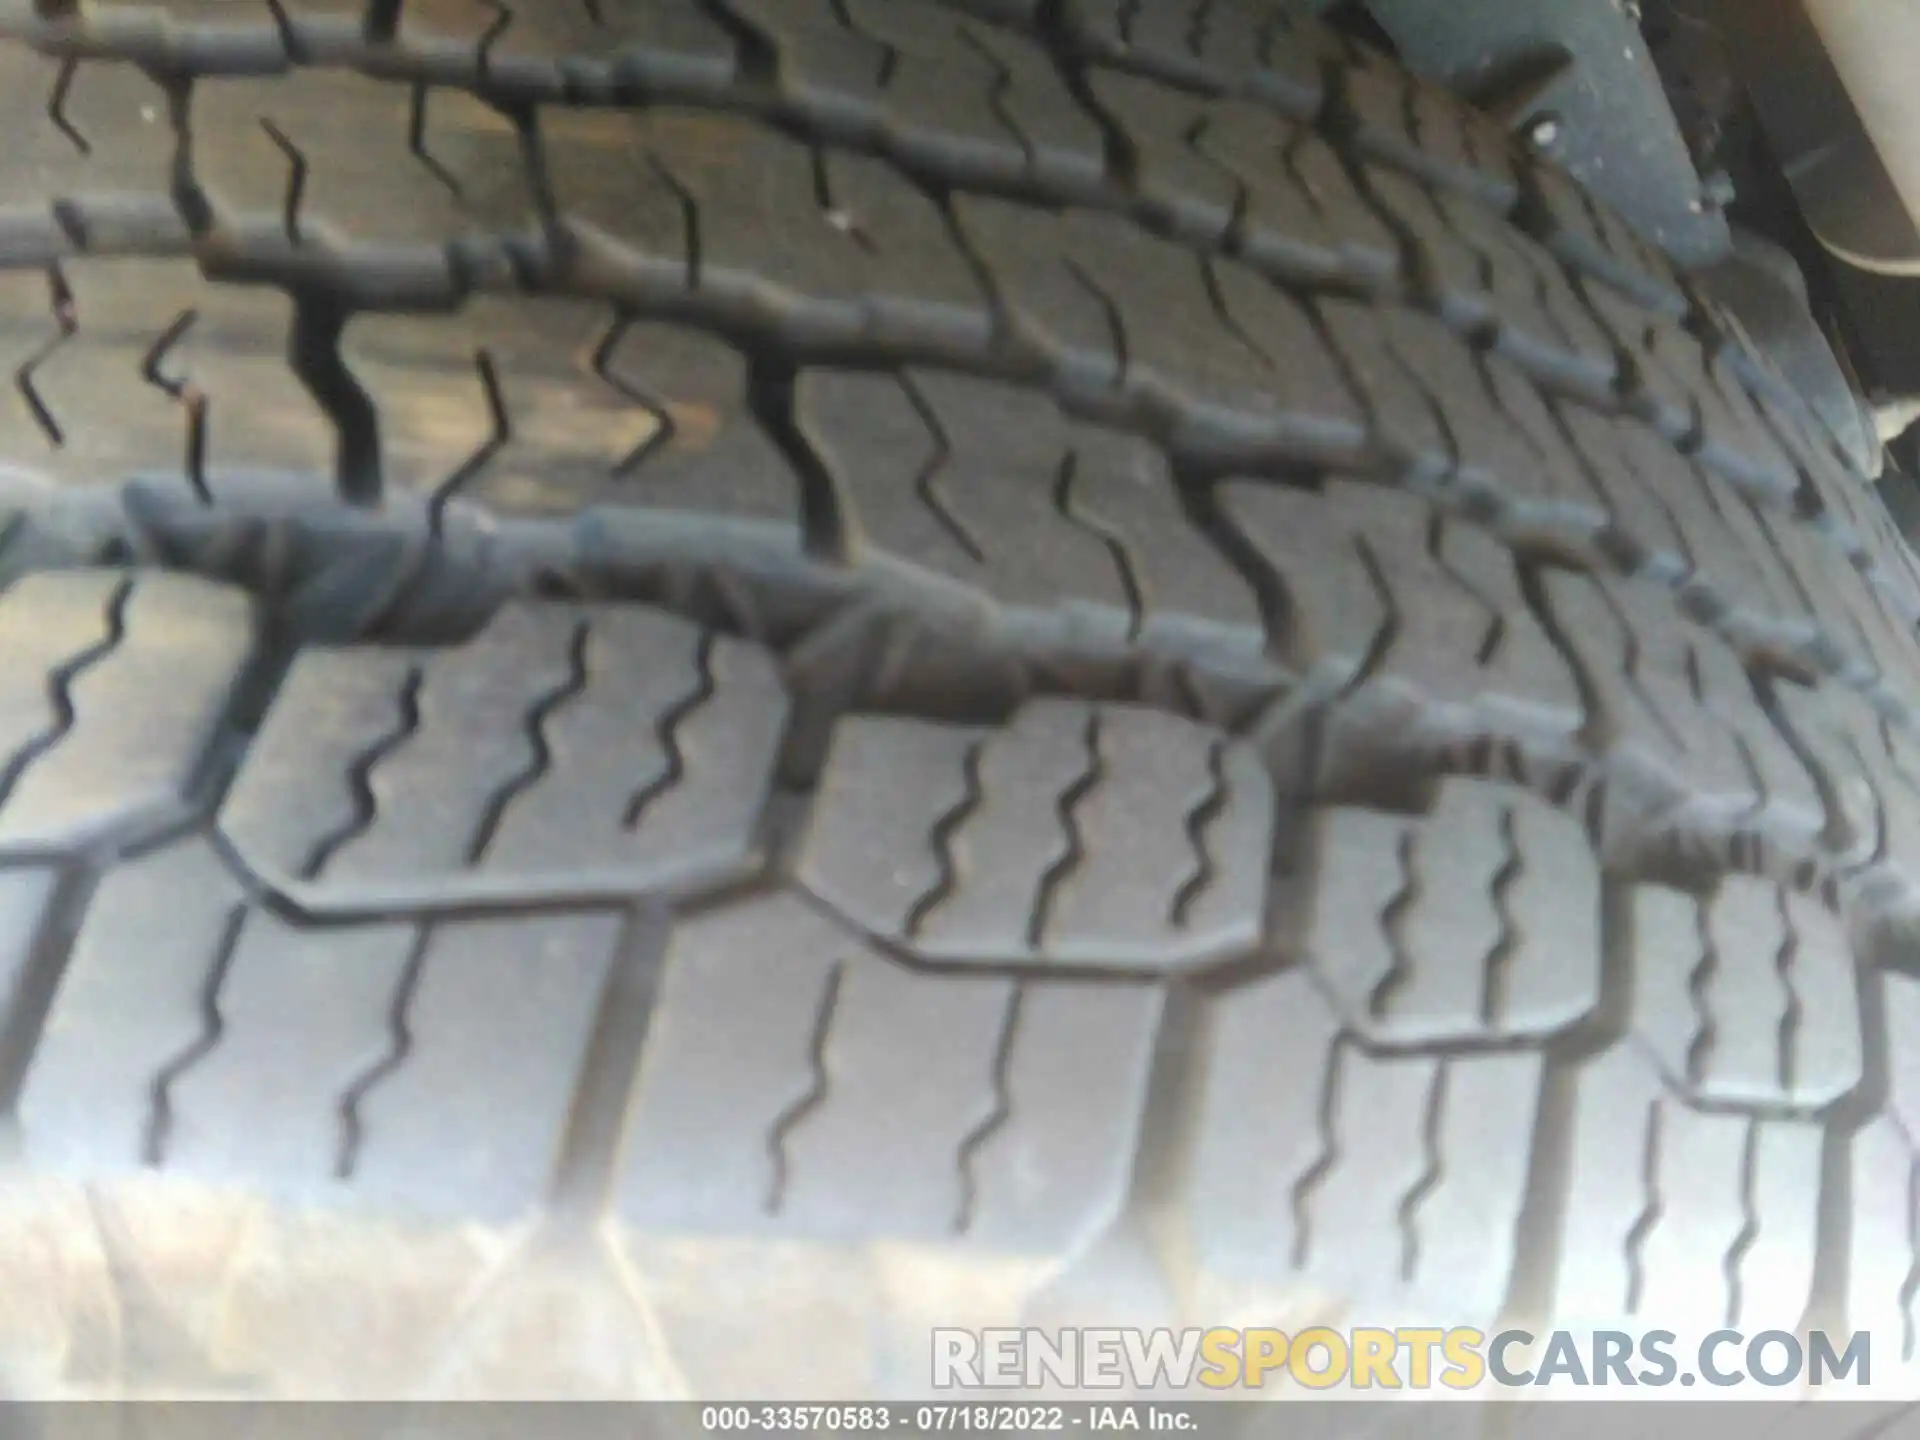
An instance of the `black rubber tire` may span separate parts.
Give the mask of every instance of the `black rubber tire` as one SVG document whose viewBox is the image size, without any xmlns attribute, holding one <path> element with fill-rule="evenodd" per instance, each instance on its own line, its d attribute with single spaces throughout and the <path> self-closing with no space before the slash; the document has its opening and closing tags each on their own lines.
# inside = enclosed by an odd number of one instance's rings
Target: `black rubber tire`
<svg viewBox="0 0 1920 1440">
<path fill-rule="evenodd" d="M 15 379 L 0 436 L 0 1072 L 12 1144 L 0 1204 L 0 1358 L 20 1393 L 866 1395 L 923 1391 L 931 1324 L 1199 1324 L 1329 1313 L 1362 1322 L 1876 1331 L 1876 1386 L 1911 1358 L 1920 1044 L 1916 568 L 1871 491 L 1793 394 L 1607 212 L 1467 110 L 1273 4 L 882 0 L 338 0 L 128 5 L 0 14 L 0 341 Z"/>
</svg>

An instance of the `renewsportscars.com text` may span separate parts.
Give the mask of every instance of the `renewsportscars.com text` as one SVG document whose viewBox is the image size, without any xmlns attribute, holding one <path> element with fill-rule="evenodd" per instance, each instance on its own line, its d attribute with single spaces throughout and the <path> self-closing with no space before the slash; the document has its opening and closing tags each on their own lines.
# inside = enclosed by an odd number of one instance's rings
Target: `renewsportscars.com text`
<svg viewBox="0 0 1920 1440">
<path fill-rule="evenodd" d="M 1471 1390 L 1487 1385 L 1512 1388 L 1814 1386 L 1842 1383 L 1861 1388 L 1871 1384 L 1871 1336 L 1864 1331 L 1833 1338 L 1824 1333 L 1714 1331 L 1689 1344 L 1670 1331 L 1486 1332 L 1471 1328 L 1310 1328 L 1291 1333 L 1278 1329 L 937 1329 L 933 1332 L 932 1383 L 937 1390 L 1037 1389 L 1221 1390 L 1292 1386 L 1313 1390 Z"/>
</svg>

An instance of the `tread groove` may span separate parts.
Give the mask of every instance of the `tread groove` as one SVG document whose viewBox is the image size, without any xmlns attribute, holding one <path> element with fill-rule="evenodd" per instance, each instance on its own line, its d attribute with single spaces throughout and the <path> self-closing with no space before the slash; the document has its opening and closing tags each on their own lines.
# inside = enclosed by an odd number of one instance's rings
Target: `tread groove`
<svg viewBox="0 0 1920 1440">
<path fill-rule="evenodd" d="M 606 386 L 648 414 L 654 423 L 654 429 L 613 466 L 611 474 L 617 480 L 627 479 L 638 473 L 652 455 L 671 446 L 677 434 L 677 422 L 669 408 L 638 385 L 613 371 L 611 361 L 635 323 L 635 316 L 629 311 L 617 310 L 593 350 L 590 365 L 593 374 Z"/>
<path fill-rule="evenodd" d="M 148 1122 L 142 1143 L 143 1164 L 158 1169 L 165 1163 L 166 1150 L 174 1120 L 171 1092 L 179 1080 L 217 1047 L 225 1031 L 225 1021 L 219 1007 L 219 998 L 239 947 L 248 913 L 244 905 L 236 905 L 229 910 L 200 994 L 201 1033 L 156 1073 L 150 1087 Z"/>
<path fill-rule="evenodd" d="M 1712 929 L 1708 905 L 1700 904 L 1694 910 L 1698 956 L 1687 977 L 1687 990 L 1695 1021 L 1694 1030 L 1685 1052 L 1685 1080 L 1698 1086 L 1706 1079 L 1718 1041 L 1714 1008 L 1709 998 L 1720 977 L 1722 961 Z"/>
<path fill-rule="evenodd" d="M 1385 1019 L 1390 1013 L 1394 996 L 1405 986 L 1414 971 L 1414 962 L 1408 949 L 1405 928 L 1407 919 L 1421 900 L 1423 885 L 1417 862 L 1417 844 L 1414 830 L 1402 830 L 1393 844 L 1401 883 L 1379 913 L 1379 926 L 1388 946 L 1390 963 L 1367 994 L 1367 1011 L 1375 1020 Z"/>
<path fill-rule="evenodd" d="M 379 816 L 379 802 L 373 786 L 373 774 L 384 761 L 417 736 L 422 724 L 420 702 L 426 676 L 423 665 L 410 666 L 396 695 L 396 719 L 394 725 L 349 766 L 346 779 L 353 802 L 353 814 L 335 830 L 319 839 L 298 869 L 302 879 L 319 879 L 338 855 L 372 829 Z"/>
<path fill-rule="evenodd" d="M 310 163 L 305 155 L 270 117 L 260 117 L 260 127 L 288 162 L 288 176 L 282 207 L 282 228 L 287 240 L 296 246 L 303 243 L 301 215 L 309 177 Z"/>
<path fill-rule="evenodd" d="M 748 394 L 751 413 L 787 461 L 798 481 L 803 543 L 806 554 L 841 566 L 849 561 L 852 541 L 845 499 L 828 463 L 806 436 L 797 416 L 795 400 L 796 369 L 793 365 L 756 355 L 749 358 Z"/>
<path fill-rule="evenodd" d="M 76 127 L 66 112 L 66 105 L 80 63 L 79 56 L 69 56 L 62 61 L 47 103 L 46 114 L 56 129 L 71 142 L 77 152 L 84 156 L 91 155 L 93 146 Z"/>
<path fill-rule="evenodd" d="M 35 373 L 61 349 L 72 341 L 78 330 L 73 295 L 59 266 L 55 265 L 47 269 L 51 308 L 58 332 L 39 348 L 15 370 L 14 386 L 27 405 L 33 419 L 52 447 L 58 450 L 66 445 L 65 433 L 35 385 Z"/>
<path fill-rule="evenodd" d="M 949 433 L 923 392 L 908 373 L 902 372 L 897 378 L 909 404 L 928 432 L 934 446 L 933 452 L 915 475 L 913 483 L 914 493 L 942 529 L 965 554 L 980 566 L 987 563 L 984 549 L 969 527 L 953 507 L 939 481 L 940 474 L 951 462 L 954 450 Z"/>
<path fill-rule="evenodd" d="M 1106 779 L 1106 765 L 1101 746 L 1102 718 L 1098 709 L 1090 710 L 1081 732 L 1086 761 L 1082 770 L 1056 800 L 1054 811 L 1062 842 L 1061 849 L 1041 872 L 1027 928 L 1027 942 L 1030 949 L 1041 949 L 1060 889 L 1085 861 L 1085 841 L 1078 814 L 1080 803 Z"/>
<path fill-rule="evenodd" d="M 512 429 L 494 360 L 490 352 L 483 347 L 473 354 L 474 366 L 489 420 L 489 433 L 474 450 L 444 479 L 435 486 L 426 501 L 429 530 L 436 535 L 442 533 L 447 508 L 511 441 Z"/>
<path fill-rule="evenodd" d="M 332 423 L 336 433 L 336 486 L 344 503 L 361 508 L 376 508 L 384 493 L 379 417 L 375 404 L 347 367 L 339 347 L 350 313 L 336 305 L 307 296 L 297 296 L 289 342 L 289 360 L 294 373 Z"/>
<path fill-rule="evenodd" d="M 1625 1257 L 1627 1269 L 1627 1285 L 1624 1309 L 1629 1316 L 1637 1315 L 1646 1286 L 1644 1255 L 1647 1242 L 1664 1215 L 1664 1204 L 1659 1183 L 1664 1114 L 1660 1100 L 1648 1101 L 1645 1117 L 1643 1149 L 1640 1168 L 1642 1206 L 1625 1239 Z"/>
<path fill-rule="evenodd" d="M 529 756 L 523 768 L 499 788 L 490 800 L 465 854 L 468 867 L 483 867 L 509 811 L 519 798 L 535 788 L 552 772 L 554 761 L 548 726 L 555 714 L 581 697 L 590 685 L 588 650 L 592 629 L 590 620 L 578 619 L 570 628 L 566 650 L 567 674 L 531 704 L 524 719 L 524 736 Z"/>
<path fill-rule="evenodd" d="M 1316 1118 L 1317 1154 L 1292 1185 L 1289 1199 L 1294 1229 L 1291 1259 L 1295 1270 L 1304 1270 L 1311 1253 L 1312 1235 L 1311 1216 L 1312 1202 L 1340 1157 L 1340 1144 L 1337 1120 L 1348 1044 L 1343 1040 L 1338 1040 L 1329 1048 L 1321 1083 Z"/>
<path fill-rule="evenodd" d="M 1746 1126 L 1742 1144 L 1739 1177 L 1739 1188 L 1742 1223 L 1723 1260 L 1722 1269 L 1727 1297 L 1725 1324 L 1730 1328 L 1738 1325 L 1742 1314 L 1742 1265 L 1760 1236 L 1761 1222 L 1755 1199 L 1759 1122 L 1750 1120 Z"/>
<path fill-rule="evenodd" d="M 1124 597 L 1128 619 L 1126 634 L 1129 642 L 1137 641 L 1146 619 L 1146 598 L 1132 551 L 1124 535 L 1092 513 L 1076 498 L 1075 487 L 1079 464 L 1078 452 L 1069 450 L 1057 469 L 1053 495 L 1055 508 L 1067 523 L 1093 536 L 1107 552 L 1112 561 L 1117 581 Z"/>
<path fill-rule="evenodd" d="M 762 1207 L 768 1215 L 778 1215 L 784 1206 L 790 1182 L 789 1140 L 794 1132 L 825 1102 L 831 1087 L 831 1071 L 827 1061 L 827 1052 L 848 962 L 836 960 L 826 979 L 809 1038 L 808 1057 L 811 1080 L 808 1089 L 777 1116 L 769 1130 L 767 1142 L 770 1176 Z"/>
<path fill-rule="evenodd" d="M 335 1179 L 343 1183 L 353 1180 L 365 1142 L 364 1107 L 367 1097 L 408 1060 L 414 1043 L 408 1019 L 434 929 L 430 922 L 419 925 L 394 988 L 386 1017 L 388 1045 L 384 1053 L 342 1089 L 336 1105 L 338 1137 L 332 1172 Z"/>
<path fill-rule="evenodd" d="M 1420 1256 L 1419 1211 L 1440 1183 L 1445 1169 L 1440 1137 L 1447 1095 L 1449 1064 L 1444 1057 L 1434 1061 L 1421 1123 L 1421 1148 L 1424 1161 L 1422 1172 L 1400 1199 L 1396 1209 L 1396 1219 L 1400 1233 L 1399 1275 L 1403 1283 L 1411 1283 L 1418 1270 Z"/>
<path fill-rule="evenodd" d="M 1521 925 L 1513 910 L 1513 892 L 1526 870 L 1525 858 L 1519 844 L 1514 807 L 1505 805 L 1499 812 L 1498 831 L 1504 854 L 1501 865 L 1492 877 L 1490 890 L 1493 907 L 1500 921 L 1499 937 L 1487 954 L 1483 969 L 1479 1012 L 1483 1022 L 1490 1030 L 1501 1026 L 1506 1016 L 1508 992 L 1514 963 L 1522 945 Z"/>
<path fill-rule="evenodd" d="M 1899 1290 L 1898 1299 L 1902 1330 L 1902 1363 L 1910 1363 L 1920 1348 L 1920 1328 L 1916 1324 L 1916 1296 L 1920 1296 L 1920 1157 L 1913 1157 L 1911 1139 L 1902 1132 L 1902 1138 L 1906 1143 L 1910 1155 L 1905 1198 L 1906 1235 L 1909 1253 L 1909 1263 Z"/>
<path fill-rule="evenodd" d="M 954 849 L 956 836 L 986 800 L 980 772 L 986 745 L 985 739 L 975 739 L 967 745 L 962 761 L 964 789 L 959 799 L 934 820 L 930 830 L 930 845 L 937 864 L 936 881 L 912 901 L 906 913 L 902 932 L 910 939 L 917 939 L 934 913 L 953 896 L 960 882 L 959 868 Z"/>
<path fill-rule="evenodd" d="M 425 81 L 414 83 L 409 104 L 408 151 L 445 189 L 456 200 L 463 198 L 463 188 L 458 178 L 426 147 L 426 134 L 430 88 Z M 289 229 L 289 236 L 297 241 L 297 233 Z"/>
<path fill-rule="evenodd" d="M 712 702 L 718 690 L 713 662 L 715 642 L 714 631 L 701 631 L 693 653 L 695 676 L 694 684 L 660 714 L 655 732 L 663 757 L 663 764 L 658 774 L 634 792 L 623 811 L 622 824 L 630 832 L 637 831 L 656 802 L 683 783 L 686 771 L 686 759 L 680 736 L 684 725 Z"/>
<path fill-rule="evenodd" d="M 198 321 L 198 312 L 190 308 L 181 312 L 147 351 L 141 362 L 141 378 L 181 405 L 186 413 L 187 433 L 185 437 L 184 472 L 195 496 L 205 505 L 212 505 L 213 499 L 206 472 L 206 450 L 209 398 L 186 377 L 172 378 L 162 370 L 162 364 Z"/>
<path fill-rule="evenodd" d="M 1800 942 L 1788 904 L 1787 893 L 1783 890 L 1776 895 L 1777 913 L 1781 925 L 1782 941 L 1775 959 L 1775 975 L 1782 994 L 1782 1003 L 1777 1032 L 1778 1061 L 1776 1079 L 1782 1093 L 1792 1095 L 1796 1085 L 1798 1043 L 1803 1015 L 1803 1006 L 1795 979 Z"/>
<path fill-rule="evenodd" d="M 1183 928 L 1189 923 L 1193 906 L 1217 880 L 1217 867 L 1207 839 L 1211 827 L 1225 811 L 1228 799 L 1228 787 L 1225 769 L 1227 741 L 1217 738 L 1208 747 L 1209 788 L 1188 812 L 1183 823 L 1194 858 L 1194 868 L 1175 892 L 1169 914 L 1172 925 Z"/>
<path fill-rule="evenodd" d="M 987 1114 L 964 1136 L 958 1150 L 957 1165 L 959 1196 L 952 1227 L 955 1236 L 964 1236 L 972 1230 L 979 1199 L 975 1164 L 980 1153 L 1010 1121 L 1012 1110 L 1010 1079 L 1013 1052 L 1022 1018 L 1025 987 L 1017 980 L 1008 985 L 1008 995 L 997 1034 L 991 1068 L 992 1105 Z"/>
<path fill-rule="evenodd" d="M 4 810 L 27 774 L 40 760 L 54 751 L 73 733 L 78 719 L 73 698 L 74 685 L 85 675 L 110 659 L 125 643 L 127 635 L 127 613 L 136 587 L 132 576 L 122 576 L 107 595 L 101 619 L 102 636 L 50 670 L 46 680 L 46 703 L 51 716 L 45 728 L 20 747 L 0 770 L 0 812 Z"/>
</svg>

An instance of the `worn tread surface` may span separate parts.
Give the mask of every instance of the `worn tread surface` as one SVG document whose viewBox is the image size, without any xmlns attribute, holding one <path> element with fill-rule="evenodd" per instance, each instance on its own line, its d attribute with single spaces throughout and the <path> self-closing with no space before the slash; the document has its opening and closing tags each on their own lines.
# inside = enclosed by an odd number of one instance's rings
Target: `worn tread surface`
<svg viewBox="0 0 1920 1440">
<path fill-rule="evenodd" d="M 1920 568 L 1819 420 L 1617 219 L 1481 118 L 1281 4 L 905 0 L 96 4 L 61 18 L 0 3 L 0 770 L 0 1378 L 23 1394 L 855 1396 L 923 1390 L 927 1326 L 1348 1316 L 1365 1323 L 1875 1329 L 1877 1376 L 1913 1377 L 1920 1120 Z"/>
</svg>

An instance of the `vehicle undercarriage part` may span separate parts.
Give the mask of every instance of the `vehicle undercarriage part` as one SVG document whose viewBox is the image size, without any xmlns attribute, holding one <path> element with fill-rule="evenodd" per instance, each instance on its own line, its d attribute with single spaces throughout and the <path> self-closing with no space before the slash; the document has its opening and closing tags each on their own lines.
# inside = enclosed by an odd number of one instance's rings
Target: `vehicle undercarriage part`
<svg viewBox="0 0 1920 1440">
<path fill-rule="evenodd" d="M 1920 45 L 1920 10 L 1886 3 L 1849 4 L 1842 0 L 1741 0 L 1722 26 L 1758 118 L 1808 227 L 1828 251 L 1848 264 L 1879 273 L 1920 275 L 1920 230 L 1913 217 L 1920 198 L 1920 115 L 1900 88 L 1911 85 L 1911 57 Z"/>
<path fill-rule="evenodd" d="M 1611 0 L 1369 0 L 1367 10 L 1392 39 L 1403 60 L 1504 121 L 1614 207 L 1640 232 L 1686 268 L 1706 264 L 1727 254 L 1731 241 L 1721 206 L 1726 196 L 1702 181 L 1663 87 L 1662 80 L 1637 21 L 1638 4 L 1625 8 Z"/>
<path fill-rule="evenodd" d="M 1913 57 L 1920 52 L 1920 9 L 1908 4 L 1858 3 L 1854 0 L 1806 0 L 1807 12 L 1852 104 L 1847 117 L 1856 120 L 1898 200 L 1906 229 L 1894 233 L 1913 239 L 1902 254 L 1885 256 L 1869 268 L 1890 269 L 1902 274 L 1920 274 L 1920 230 L 1914 218 L 1920 215 L 1920 96 L 1913 88 Z"/>
<path fill-rule="evenodd" d="M 1796 198 L 1766 152 L 1742 74 L 1768 81 L 1739 49 L 1755 47 L 1742 33 L 1757 22 L 1780 36 L 1794 32 L 1772 3 L 1730 6 L 1729 0 L 1468 0 L 1443 6 L 1428 0 L 1364 0 L 1366 17 L 1412 67 L 1433 76 L 1571 172 L 1673 259 L 1738 320 L 1753 341 L 1795 384 L 1863 472 L 1877 475 L 1882 463 L 1880 436 L 1858 397 L 1859 384 L 1817 315 L 1832 308 L 1811 298 L 1803 264 L 1822 264 L 1796 213 Z M 1845 122 L 1845 93 L 1821 103 Z M 1808 32 L 1797 43 L 1817 53 L 1819 39 Z"/>
</svg>

